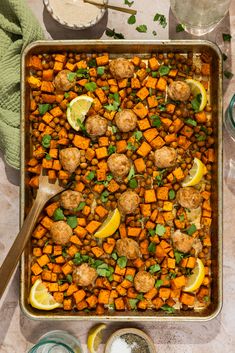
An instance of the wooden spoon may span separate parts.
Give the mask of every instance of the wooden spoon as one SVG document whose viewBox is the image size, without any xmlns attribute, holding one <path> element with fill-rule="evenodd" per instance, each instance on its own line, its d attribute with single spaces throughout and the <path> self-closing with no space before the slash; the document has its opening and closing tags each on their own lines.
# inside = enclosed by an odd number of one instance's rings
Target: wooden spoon
<svg viewBox="0 0 235 353">
<path fill-rule="evenodd" d="M 86 3 L 89 3 L 95 5 L 106 8 L 108 8 L 119 11 L 127 13 L 134 15 L 136 15 L 137 11 L 136 10 L 128 9 L 123 7 L 115 6 L 107 4 L 101 3 L 91 0 L 82 0 Z"/>
</svg>

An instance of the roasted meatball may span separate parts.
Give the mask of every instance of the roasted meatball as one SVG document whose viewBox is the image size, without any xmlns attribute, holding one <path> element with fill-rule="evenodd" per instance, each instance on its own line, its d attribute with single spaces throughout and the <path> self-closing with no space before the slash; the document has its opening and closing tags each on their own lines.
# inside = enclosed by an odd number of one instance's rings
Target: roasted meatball
<svg viewBox="0 0 235 353">
<path fill-rule="evenodd" d="M 87 263 L 83 263 L 82 265 L 78 266 L 76 266 L 72 274 L 73 280 L 78 286 L 82 286 L 86 287 L 92 284 L 93 284 L 97 277 L 98 276 L 96 270 L 88 265 Z"/>
<path fill-rule="evenodd" d="M 138 292 L 142 292 L 145 293 L 149 291 L 153 288 L 155 284 L 155 280 L 153 276 L 148 272 L 144 271 L 139 271 L 136 275 L 134 279 L 134 284 L 135 288 Z"/>
<path fill-rule="evenodd" d="M 68 75 L 72 72 L 68 70 L 63 70 L 59 72 L 55 78 L 54 83 L 55 83 L 55 87 L 57 91 L 68 91 L 74 87 L 76 82 L 76 80 L 75 78 L 70 80 L 67 78 L 69 77 Z"/>
<path fill-rule="evenodd" d="M 129 173 L 131 166 L 131 164 L 129 160 L 126 156 L 127 155 L 123 154 L 113 153 L 108 159 L 107 161 L 108 167 L 112 173 L 115 179 L 121 179 L 123 178 Z"/>
<path fill-rule="evenodd" d="M 94 116 L 89 116 L 85 121 L 85 127 L 88 134 L 92 137 L 102 136 L 106 134 L 108 124 L 106 119 L 98 115 L 92 115 Z"/>
<path fill-rule="evenodd" d="M 181 101 L 186 101 L 189 99 L 191 92 L 190 87 L 186 82 L 182 81 L 173 81 L 169 86 L 168 93 L 170 97 L 172 100 Z"/>
<path fill-rule="evenodd" d="M 59 154 L 59 158 L 62 166 L 64 170 L 69 171 L 67 172 L 73 173 L 76 169 L 80 163 L 80 152 L 78 148 L 74 147 L 70 147 L 68 148 L 62 149 Z"/>
<path fill-rule="evenodd" d="M 134 240 L 130 238 L 125 238 L 117 240 L 116 245 L 116 247 L 117 253 L 119 257 L 124 256 L 128 259 L 132 260 L 137 258 L 141 256 L 140 249 L 138 243 Z"/>
<path fill-rule="evenodd" d="M 121 213 L 123 214 L 127 214 L 134 213 L 138 207 L 139 205 L 140 199 L 137 193 L 133 191 L 127 190 L 119 197 L 118 202 L 118 207 Z"/>
<path fill-rule="evenodd" d="M 132 110 L 128 109 L 124 109 L 121 111 L 116 113 L 115 117 L 115 121 L 117 126 L 121 132 L 128 132 L 134 130 L 136 126 L 137 122 L 137 117 L 135 113 Z"/>
<path fill-rule="evenodd" d="M 71 211 L 76 208 L 77 208 L 79 204 L 82 200 L 82 194 L 79 192 L 71 190 L 67 190 L 60 194 L 60 204 L 64 209 L 71 210 Z"/>
<path fill-rule="evenodd" d="M 202 199 L 201 195 L 199 191 L 192 187 L 185 187 L 179 189 L 176 195 L 176 199 L 181 206 L 190 209 L 194 209 L 200 206 Z"/>
<path fill-rule="evenodd" d="M 66 245 L 69 241 L 69 240 L 72 235 L 73 234 L 72 229 L 65 221 L 57 221 L 59 222 L 55 222 L 51 227 L 50 232 L 52 239 L 56 245 Z"/>
<path fill-rule="evenodd" d="M 128 60 L 124 58 L 119 58 L 112 60 L 109 65 L 109 68 L 112 75 L 115 79 L 120 80 L 125 78 L 129 78 L 133 76 L 134 74 L 134 65 Z"/>
<path fill-rule="evenodd" d="M 175 149 L 173 148 L 164 146 L 164 147 L 161 148 L 155 151 L 154 157 L 155 159 L 155 165 L 159 168 L 167 168 L 175 166 L 177 158 L 177 153 Z"/>
<path fill-rule="evenodd" d="M 181 232 L 180 230 L 176 230 L 171 236 L 173 243 L 174 248 L 181 252 L 186 253 L 188 253 L 191 249 L 193 245 L 194 241 L 194 239 L 193 237 Z"/>
</svg>

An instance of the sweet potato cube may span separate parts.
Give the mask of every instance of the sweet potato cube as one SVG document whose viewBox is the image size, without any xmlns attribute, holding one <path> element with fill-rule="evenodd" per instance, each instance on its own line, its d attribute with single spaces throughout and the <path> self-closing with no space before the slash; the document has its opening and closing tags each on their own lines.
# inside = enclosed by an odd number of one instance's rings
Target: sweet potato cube
<svg viewBox="0 0 235 353">
<path fill-rule="evenodd" d="M 98 299 L 98 303 L 103 304 L 107 304 L 109 303 L 110 291 L 110 290 L 101 289 L 99 293 Z"/>
<path fill-rule="evenodd" d="M 114 300 L 116 310 L 125 310 L 125 304 L 123 298 L 118 298 Z"/>
<path fill-rule="evenodd" d="M 43 271 L 43 269 L 36 263 L 34 263 L 31 267 L 31 269 L 32 273 L 36 276 L 42 273 Z"/>
<path fill-rule="evenodd" d="M 112 193 L 116 192 L 119 188 L 119 184 L 113 179 L 109 182 L 107 189 Z"/>
<path fill-rule="evenodd" d="M 82 301 L 86 296 L 86 292 L 82 289 L 80 289 L 73 293 L 73 296 L 75 300 L 76 304 Z"/>
<path fill-rule="evenodd" d="M 109 145 L 109 141 L 108 137 L 104 136 L 103 136 L 101 137 L 100 137 L 98 141 L 99 141 L 99 146 L 102 147 L 107 147 Z"/>
<path fill-rule="evenodd" d="M 100 218 L 104 218 L 108 213 L 108 212 L 104 207 L 100 205 L 101 206 L 97 206 L 95 209 L 95 213 L 96 213 L 98 214 Z"/>
<path fill-rule="evenodd" d="M 108 156 L 108 152 L 106 147 L 101 147 L 99 148 L 98 148 L 95 150 L 97 159 L 101 159 L 106 157 Z"/>
<path fill-rule="evenodd" d="M 95 233 L 96 230 L 100 227 L 101 223 L 102 222 L 94 221 L 90 221 L 88 225 L 86 227 L 86 231 L 87 229 L 88 233 L 92 234 Z"/>
<path fill-rule="evenodd" d="M 90 142 L 90 139 L 79 135 L 75 135 L 73 141 L 72 141 L 74 145 L 75 146 L 80 149 L 86 150 L 89 146 Z"/>
<path fill-rule="evenodd" d="M 145 119 L 139 120 L 138 119 L 137 123 L 139 127 L 139 128 L 141 131 L 149 129 L 151 126 L 149 121 L 148 118 L 143 118 Z"/>
<path fill-rule="evenodd" d="M 148 77 L 145 84 L 146 87 L 149 88 L 155 89 L 156 87 L 157 82 L 157 78 L 153 78 L 155 77 L 148 76 Z"/>
<path fill-rule="evenodd" d="M 50 259 L 47 254 L 43 254 L 40 258 L 37 259 L 37 261 L 40 267 L 42 267 L 46 265 L 50 262 Z"/>
<path fill-rule="evenodd" d="M 208 63 L 202 63 L 201 67 L 201 71 L 202 75 L 209 76 L 210 74 L 210 64 Z"/>
<path fill-rule="evenodd" d="M 158 60 L 157 61 L 156 57 L 153 57 L 149 59 L 149 66 L 151 70 L 156 71 L 159 67 L 160 66 Z"/>
<path fill-rule="evenodd" d="M 96 60 L 97 66 L 103 66 L 108 64 L 109 62 L 109 57 L 106 53 L 106 55 L 104 55 L 96 57 Z"/>
<path fill-rule="evenodd" d="M 31 68 L 37 71 L 39 71 L 43 69 L 41 60 L 38 56 L 34 55 L 36 56 L 30 56 L 29 63 L 29 68 Z"/>
<path fill-rule="evenodd" d="M 148 114 L 148 109 L 142 104 L 144 103 L 139 102 L 138 104 L 134 106 L 133 110 L 138 117 L 142 119 Z"/>
<path fill-rule="evenodd" d="M 169 258 L 167 260 L 167 264 L 169 269 L 174 269 L 175 267 L 175 259 Z"/>
<path fill-rule="evenodd" d="M 146 191 L 145 189 L 144 200 L 145 198 L 145 203 L 152 203 L 157 201 L 155 191 L 154 189 L 147 189 Z"/>
<path fill-rule="evenodd" d="M 141 86 L 140 82 L 138 78 L 133 78 L 135 77 L 131 78 L 131 86 L 133 89 L 137 89 L 141 88 Z"/>
<path fill-rule="evenodd" d="M 169 200 L 168 199 L 168 189 L 169 191 L 168 187 L 158 187 L 156 191 L 157 193 L 157 199 L 165 201 Z"/>
<path fill-rule="evenodd" d="M 157 83 L 156 88 L 157 90 L 164 91 L 166 90 L 167 82 L 165 78 L 161 77 L 160 77 Z"/>
<path fill-rule="evenodd" d="M 155 139 L 150 142 L 150 145 L 155 149 L 159 149 L 165 145 L 165 141 L 163 140 L 161 136 L 157 136 Z"/>
<path fill-rule="evenodd" d="M 136 96 L 140 98 L 142 100 L 146 99 L 149 94 L 149 91 L 146 87 L 142 87 L 136 94 Z"/>
<path fill-rule="evenodd" d="M 146 157 L 152 149 L 150 145 L 146 142 L 144 141 L 138 149 L 136 153 L 143 157 Z"/>
<path fill-rule="evenodd" d="M 160 298 L 158 297 L 154 299 L 153 298 L 152 302 L 155 307 L 157 310 L 161 308 L 164 304 L 164 301 Z"/>
<path fill-rule="evenodd" d="M 96 257 L 98 258 L 103 255 L 104 252 L 103 251 L 100 247 L 96 246 L 98 247 L 92 247 L 91 250 Z"/>
<path fill-rule="evenodd" d="M 151 95 L 153 96 L 149 96 L 147 99 L 148 104 L 149 108 L 153 108 L 157 106 L 158 106 L 158 101 L 155 95 Z"/>
<path fill-rule="evenodd" d="M 186 305 L 189 306 L 193 306 L 195 301 L 195 295 L 184 292 L 183 292 L 180 297 L 180 301 L 181 303 Z"/>
<path fill-rule="evenodd" d="M 186 277 L 182 275 L 182 276 L 177 277 L 171 280 L 171 284 L 173 288 L 174 289 L 178 289 L 184 287 L 186 283 Z"/>
<path fill-rule="evenodd" d="M 150 143 L 158 134 L 158 132 L 156 128 L 153 128 L 149 129 L 145 131 L 144 132 L 143 134 L 146 140 Z"/>
<path fill-rule="evenodd" d="M 119 153 L 123 153 L 125 152 L 127 147 L 127 143 L 126 140 L 120 140 L 116 142 L 116 152 Z"/>
<path fill-rule="evenodd" d="M 63 275 L 67 275 L 73 272 L 73 267 L 68 263 L 67 263 L 63 265 L 61 269 L 63 270 L 61 271 L 65 274 Z"/>
<path fill-rule="evenodd" d="M 57 72 L 61 71 L 63 68 L 63 62 L 61 62 L 55 61 L 54 65 L 53 70 Z"/>
<path fill-rule="evenodd" d="M 159 290 L 159 297 L 163 299 L 164 300 L 169 298 L 171 293 L 171 289 L 169 288 L 161 287 Z"/>
<path fill-rule="evenodd" d="M 48 81 L 42 81 L 41 87 L 41 91 L 45 92 L 49 92 L 50 93 L 54 92 L 54 86 L 52 82 Z"/>
<path fill-rule="evenodd" d="M 140 206 L 141 212 L 144 217 L 150 217 L 151 215 L 151 205 L 149 204 L 140 204 Z"/>
<path fill-rule="evenodd" d="M 181 168 L 179 167 L 177 168 L 173 171 L 173 174 L 178 181 L 182 180 L 182 178 L 183 180 L 185 176 Z"/>
<path fill-rule="evenodd" d="M 136 169 L 138 173 L 141 173 L 145 171 L 146 170 L 146 166 L 145 162 L 143 158 L 138 158 L 134 160 L 134 164 Z"/>
</svg>

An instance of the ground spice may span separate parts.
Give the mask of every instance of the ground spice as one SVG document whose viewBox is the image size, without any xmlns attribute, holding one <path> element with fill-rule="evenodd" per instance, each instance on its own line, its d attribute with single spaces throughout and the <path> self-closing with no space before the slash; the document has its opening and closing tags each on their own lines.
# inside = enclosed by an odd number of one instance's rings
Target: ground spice
<svg viewBox="0 0 235 353">
<path fill-rule="evenodd" d="M 124 334 L 114 340 L 111 346 L 110 353 L 150 353 L 149 349 L 148 344 L 145 339 L 135 334 Z"/>
</svg>

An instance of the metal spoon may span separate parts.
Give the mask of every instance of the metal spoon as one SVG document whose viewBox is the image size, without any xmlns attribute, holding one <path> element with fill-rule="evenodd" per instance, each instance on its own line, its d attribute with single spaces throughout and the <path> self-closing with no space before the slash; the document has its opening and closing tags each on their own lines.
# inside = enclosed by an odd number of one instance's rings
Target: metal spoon
<svg viewBox="0 0 235 353">
<path fill-rule="evenodd" d="M 127 13 L 134 15 L 136 15 L 137 11 L 135 10 L 129 9 L 122 7 L 112 5 L 101 3 L 91 0 L 82 0 L 86 3 L 88 3 L 102 7 L 111 9 Z"/>
</svg>

